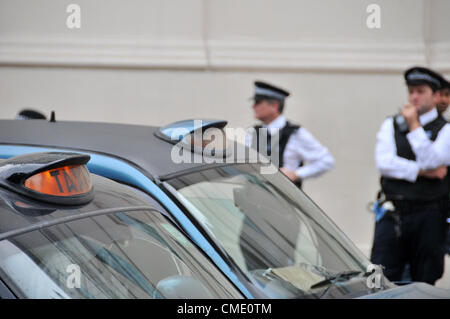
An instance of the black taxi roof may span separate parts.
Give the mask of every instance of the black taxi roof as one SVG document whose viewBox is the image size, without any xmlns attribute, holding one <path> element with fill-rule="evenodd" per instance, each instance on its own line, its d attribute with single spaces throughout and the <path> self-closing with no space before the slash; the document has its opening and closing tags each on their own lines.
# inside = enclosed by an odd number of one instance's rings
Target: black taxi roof
<svg viewBox="0 0 450 319">
<path fill-rule="evenodd" d="M 171 160 L 171 152 L 174 145 L 155 136 L 155 132 L 159 131 L 159 127 L 141 125 L 95 122 L 85 122 L 63 121 L 50 122 L 43 120 L 0 120 L 0 144 L 44 146 L 82 151 L 89 151 L 111 155 L 133 163 L 155 177 L 162 179 L 180 172 L 205 166 L 205 163 L 176 163 Z"/>
<path fill-rule="evenodd" d="M 133 188 L 96 175 L 92 175 L 92 179 L 94 184 L 95 195 L 92 201 L 88 204 L 75 206 L 50 204 L 33 199 L 31 199 L 7 189 L 0 187 L 0 240 L 26 232 L 49 226 L 55 223 L 65 222 L 80 218 L 88 217 L 89 214 L 100 214 L 119 211 L 142 210 L 155 210 L 167 216 L 164 209 L 155 201 L 144 193 Z"/>
</svg>

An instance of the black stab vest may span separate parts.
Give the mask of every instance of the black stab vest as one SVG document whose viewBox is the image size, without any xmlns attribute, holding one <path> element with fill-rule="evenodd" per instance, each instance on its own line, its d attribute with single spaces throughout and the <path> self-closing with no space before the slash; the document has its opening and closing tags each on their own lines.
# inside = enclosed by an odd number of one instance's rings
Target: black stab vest
<svg viewBox="0 0 450 319">
<path fill-rule="evenodd" d="M 449 194 L 450 175 L 448 172 L 446 176 L 443 180 L 437 179 L 432 179 L 419 176 L 414 183 L 405 180 L 386 177 L 381 177 L 381 184 L 383 191 L 389 199 L 427 201 L 439 199 Z M 394 130 L 394 135 L 398 156 L 410 160 L 416 160 L 416 157 L 406 136 L 410 132 L 400 132 L 394 118 L 393 120 Z M 430 133 L 429 137 L 431 141 L 435 141 L 440 130 L 447 124 L 446 120 L 441 117 L 439 117 L 434 120 L 423 127 L 427 134 Z"/>
<path fill-rule="evenodd" d="M 298 125 L 292 124 L 287 120 L 285 126 L 279 130 L 280 137 L 279 138 L 279 167 L 282 167 L 284 163 L 283 156 L 286 146 L 290 136 L 298 130 L 302 126 Z M 260 125 L 254 126 L 256 133 L 256 145 L 258 152 L 259 150 L 260 128 L 264 127 Z M 295 183 L 300 189 L 302 184 L 301 179 Z M 300 162 L 299 167 L 303 166 L 303 162 Z M 270 142 L 270 135 L 268 138 L 268 142 Z M 268 153 L 269 157 L 271 155 L 269 151 Z"/>
</svg>

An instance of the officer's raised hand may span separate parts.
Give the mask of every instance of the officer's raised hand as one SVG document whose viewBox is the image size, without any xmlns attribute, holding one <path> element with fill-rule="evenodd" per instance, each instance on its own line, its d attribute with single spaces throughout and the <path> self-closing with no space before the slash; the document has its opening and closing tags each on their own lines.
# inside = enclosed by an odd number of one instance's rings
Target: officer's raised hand
<svg viewBox="0 0 450 319">
<path fill-rule="evenodd" d="M 413 131 L 421 126 L 419 121 L 418 110 L 415 106 L 409 104 L 405 104 L 403 108 L 401 112 L 401 113 L 405 118 L 408 124 L 409 130 L 409 131 Z"/>
</svg>

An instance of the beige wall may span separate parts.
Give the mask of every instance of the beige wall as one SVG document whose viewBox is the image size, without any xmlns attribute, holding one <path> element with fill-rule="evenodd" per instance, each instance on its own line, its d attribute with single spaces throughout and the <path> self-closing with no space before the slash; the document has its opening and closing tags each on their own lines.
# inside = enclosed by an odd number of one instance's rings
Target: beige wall
<svg viewBox="0 0 450 319">
<path fill-rule="evenodd" d="M 305 183 L 305 189 L 362 250 L 368 254 L 372 240 L 374 218 L 366 209 L 366 204 L 373 199 L 378 188 L 378 176 L 374 161 L 375 136 L 384 117 L 394 113 L 407 99 L 401 71 L 414 64 L 430 65 L 450 75 L 450 2 L 443 0 L 338 0 L 135 0 L 131 1 L 93 0 L 0 0 L 0 118 L 13 118 L 20 108 L 33 107 L 48 112 L 55 109 L 58 120 L 102 121 L 159 125 L 180 119 L 198 117 L 227 119 L 231 127 L 246 127 L 254 123 L 248 98 L 252 93 L 252 80 L 265 80 L 289 89 L 293 95 L 287 100 L 286 115 L 292 120 L 305 126 L 330 149 L 336 160 L 336 168 L 322 177 Z M 74 2 L 81 6 L 81 29 L 71 30 L 66 27 L 66 6 Z M 366 24 L 366 6 L 375 2 L 381 6 L 381 29 L 367 29 Z"/>
</svg>

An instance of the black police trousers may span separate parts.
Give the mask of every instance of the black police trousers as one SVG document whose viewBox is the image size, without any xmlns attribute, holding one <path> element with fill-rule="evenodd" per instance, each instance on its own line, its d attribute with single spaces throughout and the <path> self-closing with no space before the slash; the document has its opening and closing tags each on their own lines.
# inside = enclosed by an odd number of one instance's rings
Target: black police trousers
<svg viewBox="0 0 450 319">
<path fill-rule="evenodd" d="M 391 214 L 386 214 L 375 226 L 375 233 L 371 256 L 371 262 L 374 264 L 379 264 L 384 266 L 384 274 L 391 281 L 401 281 L 403 272 L 406 264 L 409 263 L 412 281 L 425 282 L 433 285 L 443 275 L 444 269 L 445 245 L 446 235 L 448 227 L 446 221 L 446 208 L 443 208 L 442 201 L 430 202 L 426 204 L 413 204 L 403 201 L 394 203 L 396 211 L 400 213 L 398 219 L 393 218 Z"/>
</svg>

